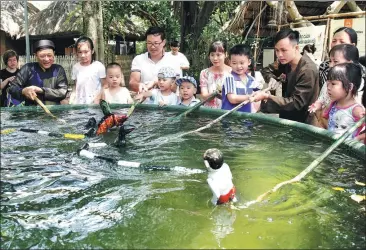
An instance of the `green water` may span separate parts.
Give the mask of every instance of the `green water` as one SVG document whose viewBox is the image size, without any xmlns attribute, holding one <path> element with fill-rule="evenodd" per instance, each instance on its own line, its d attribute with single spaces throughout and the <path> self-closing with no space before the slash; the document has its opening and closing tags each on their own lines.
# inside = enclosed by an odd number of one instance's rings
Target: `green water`
<svg viewBox="0 0 366 250">
<path fill-rule="evenodd" d="M 109 147 L 91 150 L 96 153 L 126 160 L 142 162 L 146 165 L 181 166 L 194 169 L 204 169 L 202 155 L 206 149 L 216 147 L 222 150 L 233 175 L 239 201 L 236 206 L 241 208 L 236 210 L 224 205 L 215 207 L 210 203 L 211 193 L 206 182 L 207 173 L 176 172 L 145 172 L 138 169 L 125 168 L 98 160 L 80 159 L 75 152 L 86 141 L 75 141 L 19 132 L 1 136 L 1 249 L 26 248 L 101 248 L 105 249 L 128 248 L 192 248 L 196 249 L 207 248 L 305 248 L 365 248 L 365 221 L 364 203 L 359 204 L 349 198 L 352 193 L 364 194 L 365 190 L 354 183 L 355 179 L 365 182 L 364 163 L 337 150 L 300 183 L 287 185 L 261 202 L 245 208 L 245 204 L 279 183 L 295 176 L 330 145 L 310 136 L 302 136 L 288 128 L 283 128 L 232 118 L 198 134 L 177 138 L 180 132 L 195 129 L 208 123 L 213 117 L 195 115 L 172 124 L 162 123 L 174 113 L 161 110 L 155 111 L 137 110 L 128 121 L 138 128 L 129 135 L 126 147 L 122 149 Z M 89 117 L 94 116 L 99 119 L 102 115 L 98 109 L 53 112 L 68 122 L 61 125 L 40 112 L 16 113 L 1 112 L 1 128 L 35 128 L 55 132 L 67 132 L 80 133 Z M 88 140 L 112 143 L 118 133 L 115 129 L 106 135 Z M 346 188 L 346 192 L 333 191 L 334 186 Z"/>
</svg>

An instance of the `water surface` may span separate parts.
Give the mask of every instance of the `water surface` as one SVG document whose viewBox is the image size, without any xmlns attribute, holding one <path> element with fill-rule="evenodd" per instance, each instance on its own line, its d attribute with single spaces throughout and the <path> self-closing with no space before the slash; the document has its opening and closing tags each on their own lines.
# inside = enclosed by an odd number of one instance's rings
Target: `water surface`
<svg viewBox="0 0 366 250">
<path fill-rule="evenodd" d="M 236 210 L 228 206 L 215 207 L 210 203 L 211 194 L 206 182 L 207 174 L 186 171 L 152 172 L 118 166 L 104 161 L 78 158 L 76 152 L 85 142 L 48 137 L 43 135 L 17 132 L 1 136 L 1 249 L 26 248 L 153 248 L 307 248 L 365 248 L 365 218 L 364 203 L 358 204 L 349 198 L 352 193 L 363 194 L 365 190 L 354 183 L 356 179 L 365 182 L 363 161 L 351 157 L 337 150 L 301 182 L 286 186 L 260 203 L 244 208 L 245 204 L 284 180 L 291 179 L 304 169 L 330 145 L 308 135 L 303 136 L 292 129 L 260 124 L 256 122 L 237 118 L 227 119 L 211 128 L 196 134 L 181 137 L 177 135 L 207 124 L 213 117 L 195 115 L 174 123 L 163 123 L 173 113 L 162 110 L 153 111 L 137 109 L 128 122 L 138 128 L 129 135 L 126 147 L 118 149 L 112 146 L 92 150 L 96 153 L 130 161 L 139 161 L 146 165 L 179 166 L 191 169 L 204 169 L 202 155 L 206 149 L 216 147 L 222 150 L 233 174 L 239 201 L 235 206 L 243 208 Z M 33 128 L 66 133 L 81 133 L 89 117 L 102 118 L 101 110 L 91 109 L 53 112 L 61 118 L 67 120 L 67 125 L 55 122 L 41 112 L 15 113 L 1 111 L 1 129 L 12 128 Z M 113 143 L 118 131 L 114 130 L 106 135 L 86 141 Z M 346 192 L 335 191 L 331 187 L 344 187 Z M 115 112 L 128 112 L 123 109 Z"/>
</svg>

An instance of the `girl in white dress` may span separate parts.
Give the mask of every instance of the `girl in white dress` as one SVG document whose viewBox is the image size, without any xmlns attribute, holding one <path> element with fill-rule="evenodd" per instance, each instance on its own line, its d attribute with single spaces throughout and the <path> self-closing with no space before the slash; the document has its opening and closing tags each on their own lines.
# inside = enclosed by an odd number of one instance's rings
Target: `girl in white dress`
<svg viewBox="0 0 366 250">
<path fill-rule="evenodd" d="M 72 78 L 75 82 L 75 97 L 71 104 L 92 104 L 95 98 L 103 87 L 103 82 L 106 76 L 105 67 L 101 62 L 95 60 L 95 55 L 94 46 L 92 40 L 88 37 L 80 37 L 75 44 L 76 48 L 79 62 L 74 65 L 72 71 Z"/>
</svg>

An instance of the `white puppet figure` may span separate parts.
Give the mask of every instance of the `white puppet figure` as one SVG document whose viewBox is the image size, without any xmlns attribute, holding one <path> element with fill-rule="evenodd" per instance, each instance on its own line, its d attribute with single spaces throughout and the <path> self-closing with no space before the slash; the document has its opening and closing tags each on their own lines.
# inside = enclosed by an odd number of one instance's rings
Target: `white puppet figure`
<svg viewBox="0 0 366 250">
<path fill-rule="evenodd" d="M 232 181 L 232 174 L 228 165 L 224 161 L 223 155 L 221 151 L 215 148 L 211 148 L 213 149 L 209 149 L 205 152 L 203 157 L 205 166 L 208 170 L 208 177 L 207 181 L 211 190 L 213 195 L 212 199 L 212 203 L 215 205 L 223 204 L 231 201 L 236 202 L 235 192 L 236 193 L 235 187 Z"/>
</svg>

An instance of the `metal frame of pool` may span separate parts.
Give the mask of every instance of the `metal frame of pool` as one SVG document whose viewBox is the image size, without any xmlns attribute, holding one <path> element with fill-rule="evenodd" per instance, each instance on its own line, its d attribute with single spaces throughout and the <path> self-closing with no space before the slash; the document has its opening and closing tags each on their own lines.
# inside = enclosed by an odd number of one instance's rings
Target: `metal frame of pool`
<svg viewBox="0 0 366 250">
<path fill-rule="evenodd" d="M 260 113 L 234 112 L 228 116 L 233 116 L 252 119 L 259 122 L 276 126 L 287 127 L 294 129 L 301 134 L 307 134 L 314 137 L 315 140 L 325 140 L 333 143 L 337 138 L 333 133 L 321 128 L 320 128 L 306 124 L 279 118 L 273 116 Z M 341 147 L 349 154 L 354 157 L 364 160 L 366 160 L 366 146 L 362 143 L 349 139 L 342 142 Z M 135 109 L 160 110 L 165 110 L 175 112 L 183 112 L 189 108 L 182 106 L 168 106 L 160 107 L 156 105 L 144 104 L 139 104 Z M 77 109 L 100 108 L 96 103 L 91 105 L 51 105 L 47 106 L 51 112 L 54 111 L 59 111 Z M 17 112 L 27 112 L 31 111 L 44 112 L 39 106 L 16 106 L 18 107 L 1 108 L 2 111 Z M 219 116 L 227 112 L 226 110 L 205 108 L 206 107 L 201 107 L 193 113 L 201 113 L 207 115 L 215 115 Z M 110 104 L 111 109 L 122 108 L 128 108 L 132 105 L 126 104 Z"/>
</svg>

